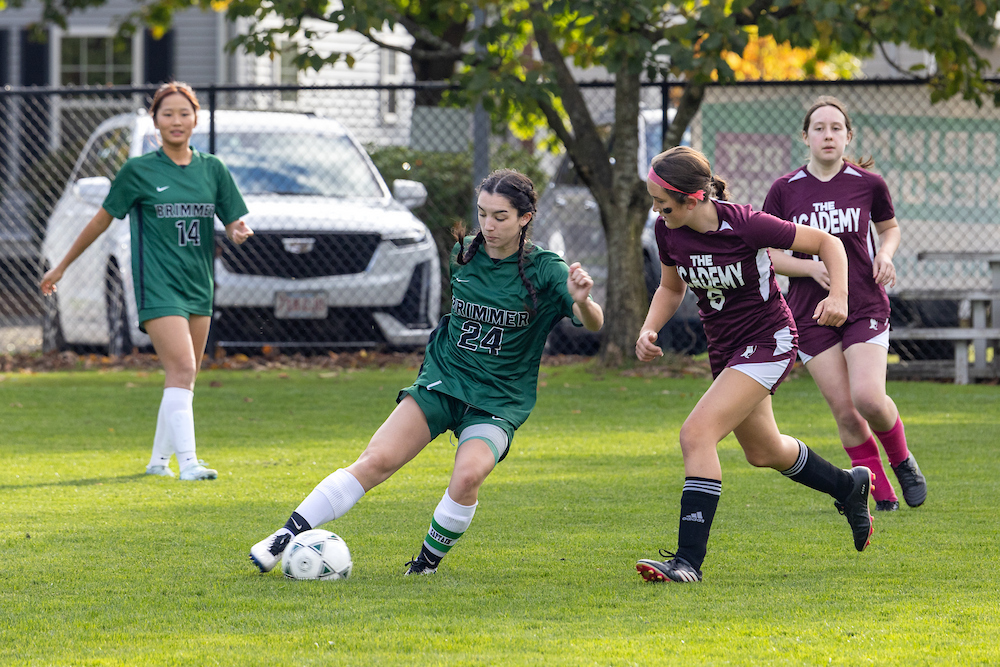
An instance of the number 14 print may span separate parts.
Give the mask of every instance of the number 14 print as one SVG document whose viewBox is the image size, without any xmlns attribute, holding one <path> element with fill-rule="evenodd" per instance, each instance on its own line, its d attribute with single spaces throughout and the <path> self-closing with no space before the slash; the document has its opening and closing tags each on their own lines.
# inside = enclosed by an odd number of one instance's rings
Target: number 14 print
<svg viewBox="0 0 1000 667">
<path fill-rule="evenodd" d="M 183 247 L 189 245 L 200 246 L 200 241 L 199 220 L 195 219 L 188 222 L 179 219 L 175 224 L 178 229 L 178 240 L 179 246 Z"/>
</svg>

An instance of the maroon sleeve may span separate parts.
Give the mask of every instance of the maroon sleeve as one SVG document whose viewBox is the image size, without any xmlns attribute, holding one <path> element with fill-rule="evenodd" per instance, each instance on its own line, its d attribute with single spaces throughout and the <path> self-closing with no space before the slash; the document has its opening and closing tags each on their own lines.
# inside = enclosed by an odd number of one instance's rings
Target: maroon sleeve
<svg viewBox="0 0 1000 667">
<path fill-rule="evenodd" d="M 789 221 L 781 219 L 770 214 L 758 211 L 753 211 L 748 219 L 746 224 L 742 225 L 742 231 L 740 235 L 748 245 L 757 248 L 764 248 L 771 247 L 783 249 L 788 249 L 794 241 L 796 230 L 796 225 Z"/>
<path fill-rule="evenodd" d="M 873 222 L 881 222 L 892 219 L 895 216 L 894 209 L 887 185 L 882 177 L 873 173 L 873 196 L 871 208 L 871 218 Z"/>
<path fill-rule="evenodd" d="M 773 182 L 765 199 L 761 211 L 780 217 L 784 216 L 782 201 L 782 190 L 781 185 L 783 178 Z"/>
</svg>

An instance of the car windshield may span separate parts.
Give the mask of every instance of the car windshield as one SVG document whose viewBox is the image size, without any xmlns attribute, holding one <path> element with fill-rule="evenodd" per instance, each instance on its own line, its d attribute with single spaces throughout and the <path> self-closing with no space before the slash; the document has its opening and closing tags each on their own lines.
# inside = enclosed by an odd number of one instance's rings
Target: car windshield
<svg viewBox="0 0 1000 667">
<path fill-rule="evenodd" d="M 277 194 L 347 198 L 382 198 L 384 194 L 371 167 L 348 136 L 310 133 L 244 131 L 240 132 L 221 132 L 216 135 L 216 154 L 224 161 L 243 195 Z M 191 136 L 191 146 L 202 152 L 208 152 L 208 134 L 197 133 Z M 155 134 L 146 134 L 143 143 L 143 154 L 159 149 L 159 142 Z"/>
</svg>

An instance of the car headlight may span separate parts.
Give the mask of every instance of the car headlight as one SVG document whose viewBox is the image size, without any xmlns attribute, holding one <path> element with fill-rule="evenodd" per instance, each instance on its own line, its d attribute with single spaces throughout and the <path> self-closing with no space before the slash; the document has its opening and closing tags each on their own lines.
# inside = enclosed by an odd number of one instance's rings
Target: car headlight
<svg viewBox="0 0 1000 667">
<path fill-rule="evenodd" d="M 426 229 L 415 229 L 387 238 L 397 247 L 404 247 L 421 243 L 427 238 L 428 233 Z"/>
</svg>

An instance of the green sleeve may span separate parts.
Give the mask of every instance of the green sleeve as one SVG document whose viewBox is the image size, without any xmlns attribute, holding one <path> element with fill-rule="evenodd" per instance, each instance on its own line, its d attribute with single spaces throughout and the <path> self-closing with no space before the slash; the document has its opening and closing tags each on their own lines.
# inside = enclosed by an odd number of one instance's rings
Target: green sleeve
<svg viewBox="0 0 1000 667">
<path fill-rule="evenodd" d="M 125 217 L 135 204 L 139 197 L 135 182 L 133 165 L 131 159 L 126 161 L 116 175 L 109 192 L 102 205 L 105 210 L 116 219 L 121 219 Z"/>
<path fill-rule="evenodd" d="M 239 219 L 249 212 L 240 192 L 229 170 L 221 160 L 215 158 L 216 177 L 218 185 L 216 207 L 216 214 L 223 223 L 227 225 Z"/>
<path fill-rule="evenodd" d="M 545 286 L 545 290 L 555 298 L 557 311 L 573 320 L 574 324 L 578 324 L 578 320 L 574 317 L 573 310 L 574 302 L 566 287 L 569 275 L 569 268 L 566 262 L 554 254 L 547 253 L 540 258 L 538 275 L 542 277 Z"/>
</svg>

